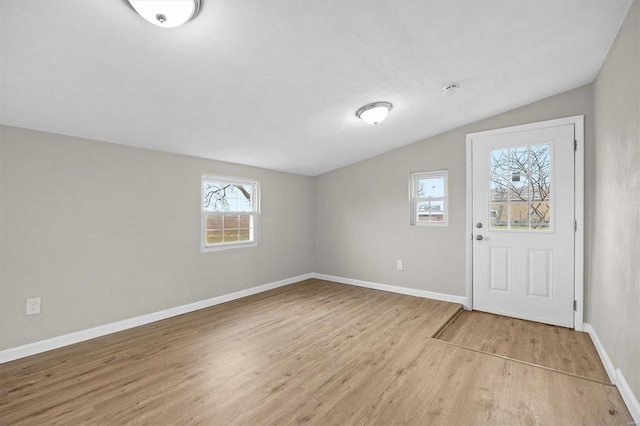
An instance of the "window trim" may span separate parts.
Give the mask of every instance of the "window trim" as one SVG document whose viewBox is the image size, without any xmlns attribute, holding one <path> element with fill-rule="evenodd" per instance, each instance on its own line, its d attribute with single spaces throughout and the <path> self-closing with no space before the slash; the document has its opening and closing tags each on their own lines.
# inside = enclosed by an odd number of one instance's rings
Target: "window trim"
<svg viewBox="0 0 640 426">
<path fill-rule="evenodd" d="M 200 195 L 201 205 L 200 209 L 201 217 L 200 235 L 201 237 L 201 252 L 204 253 L 226 250 L 250 247 L 255 247 L 259 245 L 260 213 L 260 184 L 259 180 L 215 174 L 201 174 Z M 214 181 L 232 184 L 253 185 L 254 190 L 251 202 L 252 208 L 252 212 L 226 212 L 222 213 L 206 212 L 204 204 L 204 184 L 208 181 Z M 253 216 L 253 240 L 249 241 L 222 243 L 217 243 L 214 245 L 207 245 L 206 240 L 206 220 L 207 216 L 222 216 L 230 213 L 233 215 L 240 215 Z"/>
<path fill-rule="evenodd" d="M 434 226 L 448 226 L 449 209 L 448 182 L 448 169 L 441 169 L 443 170 L 438 170 L 419 172 L 414 172 L 410 173 L 409 185 L 410 189 L 410 226 L 425 226 L 429 227 Z M 422 201 L 442 201 L 444 210 L 443 220 L 439 222 L 417 222 L 417 204 Z M 418 181 L 423 178 L 444 178 L 444 197 L 439 197 L 417 198 L 418 186 Z"/>
</svg>

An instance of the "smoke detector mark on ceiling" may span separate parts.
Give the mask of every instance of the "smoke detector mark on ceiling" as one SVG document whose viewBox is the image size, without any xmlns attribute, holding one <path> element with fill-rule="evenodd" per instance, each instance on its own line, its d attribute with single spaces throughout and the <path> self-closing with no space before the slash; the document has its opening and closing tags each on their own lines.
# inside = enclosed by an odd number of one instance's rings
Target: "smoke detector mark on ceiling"
<svg viewBox="0 0 640 426">
<path fill-rule="evenodd" d="M 451 96 L 458 92 L 460 88 L 459 84 L 457 83 L 452 83 L 442 88 L 442 94 L 445 96 Z"/>
</svg>

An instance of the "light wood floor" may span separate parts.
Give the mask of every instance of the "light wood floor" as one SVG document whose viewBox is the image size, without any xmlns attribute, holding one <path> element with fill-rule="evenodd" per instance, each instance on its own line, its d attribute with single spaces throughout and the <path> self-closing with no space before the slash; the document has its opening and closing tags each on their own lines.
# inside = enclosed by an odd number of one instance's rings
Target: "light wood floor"
<svg viewBox="0 0 640 426">
<path fill-rule="evenodd" d="M 310 280 L 261 294 L 13 362 L 0 366 L 0 424 L 13 424 L 371 424 L 627 424 L 632 420 L 614 386 L 495 356 L 432 338 L 461 310 L 459 305 L 314 280 Z"/>
<path fill-rule="evenodd" d="M 607 373 L 588 334 L 565 328 L 481 312 L 461 312 L 437 337 L 442 340 L 480 351 L 491 353 L 600 381 L 610 383 Z"/>
</svg>

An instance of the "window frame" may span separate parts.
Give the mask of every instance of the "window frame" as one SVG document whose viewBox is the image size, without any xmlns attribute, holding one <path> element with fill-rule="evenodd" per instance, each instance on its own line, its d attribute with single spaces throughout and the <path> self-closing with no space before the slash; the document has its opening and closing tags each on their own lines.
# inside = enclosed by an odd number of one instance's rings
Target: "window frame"
<svg viewBox="0 0 640 426">
<path fill-rule="evenodd" d="M 418 172 L 410 173 L 409 185 L 410 187 L 410 226 L 441 226 L 448 226 L 449 209 L 448 182 L 448 169 L 438 170 Z M 424 202 L 427 201 L 442 201 L 444 212 L 442 221 L 434 222 L 421 222 L 417 221 L 418 215 L 417 207 L 419 202 Z M 417 198 L 419 180 L 426 178 L 444 178 L 444 197 L 435 197 Z"/>
<path fill-rule="evenodd" d="M 201 210 L 201 225 L 200 229 L 201 243 L 201 252 L 204 253 L 226 250 L 250 247 L 255 247 L 259 245 L 260 201 L 260 181 L 253 179 L 212 174 L 202 174 L 200 188 Z M 205 209 L 205 190 L 204 188 L 205 182 L 212 182 L 235 185 L 253 185 L 251 205 L 252 210 L 248 212 L 229 211 L 219 212 L 207 212 Z M 212 216 L 230 216 L 248 216 L 253 219 L 252 235 L 253 239 L 248 241 L 229 242 L 216 243 L 213 245 L 207 245 L 207 217 Z"/>
</svg>

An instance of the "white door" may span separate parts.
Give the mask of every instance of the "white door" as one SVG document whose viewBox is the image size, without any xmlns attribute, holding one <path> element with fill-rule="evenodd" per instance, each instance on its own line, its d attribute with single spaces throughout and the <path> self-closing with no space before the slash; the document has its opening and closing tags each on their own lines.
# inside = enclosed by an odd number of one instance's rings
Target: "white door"
<svg viewBox="0 0 640 426">
<path fill-rule="evenodd" d="M 477 135 L 472 139 L 473 213 L 473 262 L 472 267 L 473 309 L 574 328 L 574 322 L 574 174 L 574 124 L 533 130 L 485 136 Z"/>
</svg>

